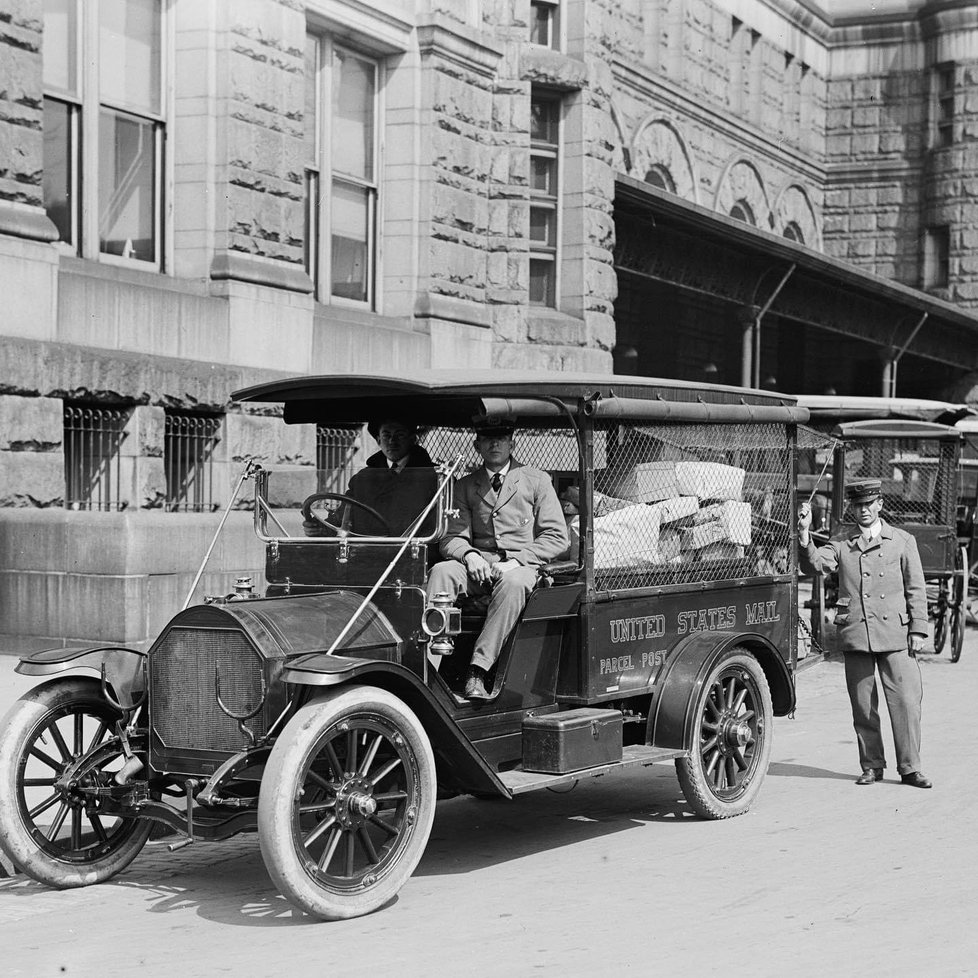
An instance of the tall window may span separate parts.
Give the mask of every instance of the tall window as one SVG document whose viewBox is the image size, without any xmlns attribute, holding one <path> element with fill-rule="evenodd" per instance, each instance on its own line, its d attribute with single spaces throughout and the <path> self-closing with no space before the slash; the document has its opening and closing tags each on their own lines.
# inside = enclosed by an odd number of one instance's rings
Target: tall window
<svg viewBox="0 0 978 978">
<path fill-rule="evenodd" d="M 937 226 L 926 229 L 924 248 L 924 289 L 945 288 L 949 283 L 950 228 L 946 226 Z"/>
<path fill-rule="evenodd" d="M 531 97 L 530 137 L 531 141 L 530 174 L 530 270 L 529 299 L 531 305 L 555 307 L 557 299 L 559 196 L 559 146 L 561 103 L 555 94 L 533 90 Z"/>
<path fill-rule="evenodd" d="M 933 99 L 935 126 L 935 142 L 938 147 L 950 146 L 954 139 L 953 129 L 955 112 L 954 81 L 954 65 L 946 63 L 939 66 L 935 69 L 933 77 L 934 95 Z"/>
<path fill-rule="evenodd" d="M 334 43 L 330 38 L 308 33 L 306 47 L 305 158 L 307 206 L 306 229 L 306 263 L 320 301 L 345 300 L 373 307 L 375 301 L 376 237 L 378 186 L 379 63 L 375 60 Z M 328 238 L 329 248 L 324 247 L 323 238 Z"/>
<path fill-rule="evenodd" d="M 737 17 L 731 17 L 729 63 L 729 83 L 727 96 L 730 108 L 733 113 L 739 115 L 743 113 L 746 102 L 745 95 L 745 69 L 748 59 L 746 44 L 749 33 Z"/>
<path fill-rule="evenodd" d="M 556 50 L 560 50 L 560 13 L 559 0 L 531 0 L 530 7 L 530 42 L 539 45 Z"/>
<path fill-rule="evenodd" d="M 42 184 L 45 207 L 63 242 L 85 257 L 111 256 L 115 259 L 140 262 L 157 269 L 161 267 L 162 169 L 163 124 L 161 44 L 162 28 L 162 0 L 44 0 L 43 78 L 44 82 L 44 175 Z"/>
</svg>

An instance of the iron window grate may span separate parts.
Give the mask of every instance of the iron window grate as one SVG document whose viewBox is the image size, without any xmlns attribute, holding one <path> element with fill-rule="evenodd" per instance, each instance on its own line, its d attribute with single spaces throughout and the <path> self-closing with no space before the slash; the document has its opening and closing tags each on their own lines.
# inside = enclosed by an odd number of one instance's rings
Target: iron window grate
<svg viewBox="0 0 978 978">
<path fill-rule="evenodd" d="M 221 417 L 183 412 L 167 411 L 165 415 L 164 460 L 167 489 L 166 506 L 167 511 L 198 512 L 212 512 L 219 504 L 215 497 L 215 471 L 214 458 L 220 439 Z"/>
<path fill-rule="evenodd" d="M 360 426 L 340 426 L 330 427 L 318 425 L 316 430 L 317 492 L 344 493 L 355 470 L 356 458 L 361 448 L 362 430 Z"/>
<path fill-rule="evenodd" d="M 76 510 L 115 511 L 125 509 L 128 501 L 123 496 L 121 481 L 121 458 L 120 447 L 126 436 L 125 428 L 130 414 L 129 409 L 114 409 L 66 403 L 64 412 L 65 509 Z"/>
</svg>

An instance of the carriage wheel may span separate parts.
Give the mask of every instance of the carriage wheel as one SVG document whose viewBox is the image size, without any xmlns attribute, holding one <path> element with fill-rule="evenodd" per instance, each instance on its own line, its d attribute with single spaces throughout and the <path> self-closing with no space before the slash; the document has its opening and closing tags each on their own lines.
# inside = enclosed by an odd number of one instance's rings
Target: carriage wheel
<svg viewBox="0 0 978 978">
<path fill-rule="evenodd" d="M 954 591 L 951 612 L 951 662 L 958 662 L 962 653 L 967 615 L 967 602 L 969 586 L 969 572 L 966 549 L 962 547 L 959 552 L 958 568 L 954 581 Z"/>
<path fill-rule="evenodd" d="M 943 579 L 938 586 L 938 593 L 933 612 L 934 626 L 934 654 L 941 654 L 946 643 L 951 609 L 948 599 L 947 584 Z"/>
</svg>

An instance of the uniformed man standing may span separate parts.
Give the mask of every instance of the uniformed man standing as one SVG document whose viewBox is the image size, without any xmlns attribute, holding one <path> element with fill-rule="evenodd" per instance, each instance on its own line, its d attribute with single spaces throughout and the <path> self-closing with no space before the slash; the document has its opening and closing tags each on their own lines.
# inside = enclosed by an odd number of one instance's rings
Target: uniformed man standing
<svg viewBox="0 0 978 978">
<path fill-rule="evenodd" d="M 915 538 L 881 519 L 882 500 L 880 480 L 862 480 L 846 486 L 846 496 L 859 531 L 816 548 L 809 537 L 813 514 L 807 502 L 801 506 L 798 521 L 801 568 L 807 573 L 838 572 L 839 590 L 836 623 L 845 663 L 846 682 L 850 698 L 862 772 L 855 782 L 863 786 L 882 780 L 885 764 L 878 709 L 879 697 L 875 671 L 879 672 L 892 725 L 898 768 L 903 784 L 929 789 L 933 784 L 919 771 L 920 723 L 922 688 L 920 669 L 916 657 L 929 633 L 925 582 Z"/>
</svg>

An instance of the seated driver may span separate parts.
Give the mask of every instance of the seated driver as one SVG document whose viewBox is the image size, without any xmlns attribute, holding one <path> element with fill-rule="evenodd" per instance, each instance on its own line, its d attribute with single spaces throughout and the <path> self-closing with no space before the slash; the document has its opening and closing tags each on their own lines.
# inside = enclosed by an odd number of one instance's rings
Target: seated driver
<svg viewBox="0 0 978 978">
<path fill-rule="evenodd" d="M 377 536 L 386 535 L 401 536 L 409 529 L 434 495 L 437 487 L 437 477 L 433 462 L 425 449 L 418 444 L 418 428 L 412 422 L 396 419 L 388 419 L 368 424 L 368 430 L 381 448 L 367 459 L 366 467 L 351 477 L 346 494 L 375 510 L 386 522 L 386 527 L 364 510 L 355 506 L 344 506 L 342 528 L 361 535 Z M 323 535 L 330 532 L 315 520 L 304 520 L 303 526 L 307 535 Z M 426 535 L 434 525 L 434 514 L 429 514 L 417 535 Z"/>
<path fill-rule="evenodd" d="M 537 580 L 540 567 L 567 551 L 569 540 L 561 505 L 548 473 L 513 460 L 514 426 L 497 424 L 475 428 L 475 447 L 485 464 L 456 483 L 454 501 L 459 516 L 452 520 L 439 548 L 444 559 L 432 568 L 427 585 L 428 600 L 441 591 L 456 598 L 461 594 L 490 596 L 486 621 L 477 640 L 466 679 L 465 696 L 472 701 L 489 699 L 485 676 L 499 656 L 505 640 L 514 627 Z"/>
</svg>

